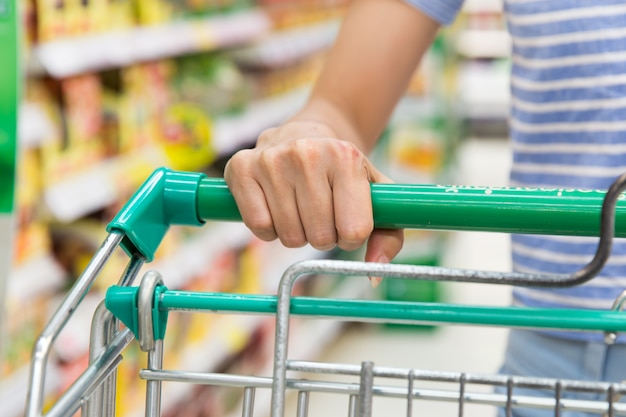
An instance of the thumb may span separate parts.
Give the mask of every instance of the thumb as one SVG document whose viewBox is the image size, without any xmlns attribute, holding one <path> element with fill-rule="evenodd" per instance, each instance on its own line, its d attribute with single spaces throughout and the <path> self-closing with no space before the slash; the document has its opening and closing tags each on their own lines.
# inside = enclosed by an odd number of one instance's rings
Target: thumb
<svg viewBox="0 0 626 417">
<path fill-rule="evenodd" d="M 372 233 L 367 243 L 365 258 L 365 262 L 390 263 L 400 251 L 404 241 L 404 229 L 375 229 Z M 378 286 L 382 279 L 381 277 L 369 277 L 374 287 Z"/>
</svg>

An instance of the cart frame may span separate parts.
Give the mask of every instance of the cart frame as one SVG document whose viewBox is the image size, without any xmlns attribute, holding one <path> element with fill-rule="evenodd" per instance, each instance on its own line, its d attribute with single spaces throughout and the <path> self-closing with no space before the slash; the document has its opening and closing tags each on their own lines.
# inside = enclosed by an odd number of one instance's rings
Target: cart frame
<svg viewBox="0 0 626 417">
<path fill-rule="evenodd" d="M 320 273 L 347 276 L 378 276 L 391 278 L 465 282 L 542 287 L 566 287 L 582 284 L 595 276 L 609 259 L 613 236 L 626 236 L 626 206 L 622 192 L 626 189 L 626 173 L 606 191 L 501 189 L 500 195 L 491 189 L 450 187 L 437 189 L 414 186 L 372 185 L 375 224 L 379 227 L 405 227 L 454 230 L 487 230 L 496 232 L 600 235 L 595 257 L 582 269 L 570 275 L 511 273 L 454 269 L 436 267 L 322 260 L 299 262 L 285 271 L 276 296 L 237 296 L 244 302 L 235 304 L 229 294 L 217 295 L 212 300 L 180 305 L 166 300 L 176 291 L 169 291 L 156 271 L 147 272 L 138 287 L 131 287 L 144 263 L 151 260 L 163 236 L 171 225 L 181 224 L 201 226 L 207 220 L 240 220 L 236 206 L 223 180 L 205 179 L 202 175 L 160 169 L 153 174 L 109 225 L 109 235 L 41 333 L 33 350 L 26 417 L 41 417 L 46 367 L 53 342 L 117 247 L 121 245 L 131 258 L 117 285 L 111 288 L 94 317 L 91 336 L 90 365 L 45 415 L 50 417 L 69 416 L 81 408 L 85 416 L 114 416 L 115 373 L 123 351 L 135 337 L 148 356 L 147 368 L 139 376 L 147 380 L 146 415 L 160 416 L 161 381 L 166 379 L 209 384 L 230 384 L 244 387 L 244 415 L 250 415 L 254 388 L 272 385 L 271 417 L 284 416 L 286 388 L 301 389 L 303 414 L 309 391 L 331 389 L 323 383 L 316 385 L 287 378 L 287 370 L 358 374 L 361 382 L 333 388 L 349 394 L 355 403 L 353 415 L 370 416 L 372 395 L 402 395 L 408 398 L 425 398 L 425 393 L 412 387 L 417 378 L 456 382 L 460 389 L 453 395 L 462 416 L 463 404 L 478 398 L 465 392 L 466 383 L 473 382 L 506 387 L 506 394 L 492 394 L 479 401 L 504 406 L 509 416 L 514 406 L 551 407 L 556 415 L 567 409 L 601 411 L 611 416 L 626 414 L 626 406 L 616 401 L 626 390 L 626 385 L 590 382 L 442 373 L 381 368 L 367 362 L 356 368 L 343 365 L 324 365 L 287 361 L 287 346 L 290 314 L 300 314 L 366 321 L 444 322 L 507 326 L 605 331 L 607 343 L 614 343 L 617 332 L 626 330 L 626 321 L 621 311 L 626 301 L 626 293 L 616 300 L 613 311 L 562 310 L 558 316 L 548 309 L 514 309 L 411 303 L 398 308 L 398 303 L 357 300 L 309 300 L 291 295 L 294 282 L 301 276 Z M 168 311 L 189 309 L 276 314 L 274 365 L 272 378 L 226 376 L 162 371 L 163 342 Z M 512 395 L 514 387 L 548 388 L 554 391 L 554 399 L 526 399 Z M 590 403 L 560 399 L 564 390 L 605 393 L 606 400 Z M 400 393 L 372 384 L 375 376 L 406 378 L 409 385 Z M 475 216 L 454 217 L 466 211 L 476 211 Z M 194 294 L 187 294 L 186 301 L 193 300 Z M 119 320 L 127 326 L 120 331 Z"/>
</svg>

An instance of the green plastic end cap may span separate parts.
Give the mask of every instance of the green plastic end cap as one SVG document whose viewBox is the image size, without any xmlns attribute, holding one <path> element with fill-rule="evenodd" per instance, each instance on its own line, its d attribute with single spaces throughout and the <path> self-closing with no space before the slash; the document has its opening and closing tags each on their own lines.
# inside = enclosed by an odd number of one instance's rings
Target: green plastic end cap
<svg viewBox="0 0 626 417">
<path fill-rule="evenodd" d="M 166 168 L 158 168 L 135 193 L 106 228 L 110 232 L 116 232 L 124 234 L 121 246 L 129 256 L 139 255 L 148 262 L 153 261 L 155 253 L 170 225 L 180 225 L 199 226 L 203 224 L 197 212 L 197 191 L 204 174 L 198 173 L 177 172 Z"/>
<path fill-rule="evenodd" d="M 111 286 L 107 291 L 105 299 L 105 305 L 108 310 L 129 329 L 131 330 L 135 338 L 139 339 L 138 299 L 139 287 Z M 162 311 L 159 307 L 159 303 L 160 295 L 167 290 L 167 286 L 160 285 L 155 289 L 152 307 L 152 316 L 154 335 L 155 340 L 161 340 L 165 337 L 168 315 L 168 311 Z"/>
<path fill-rule="evenodd" d="M 128 328 L 132 331 L 136 339 L 139 339 L 138 328 L 138 312 L 137 305 L 138 293 L 139 287 L 133 287 L 111 286 L 107 291 L 105 299 L 105 305 L 108 310 Z"/>
</svg>

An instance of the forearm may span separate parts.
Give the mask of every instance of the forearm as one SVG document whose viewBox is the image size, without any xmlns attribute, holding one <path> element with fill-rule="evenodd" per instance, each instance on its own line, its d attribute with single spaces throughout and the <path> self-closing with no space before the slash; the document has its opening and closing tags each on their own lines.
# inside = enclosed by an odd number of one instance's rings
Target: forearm
<svg viewBox="0 0 626 417">
<path fill-rule="evenodd" d="M 340 138 L 354 143 L 364 152 L 369 152 L 375 144 L 397 102 L 403 94 L 421 58 L 431 43 L 439 27 L 438 23 L 400 0 L 353 0 L 337 40 L 329 55 L 325 66 L 314 88 L 307 104 L 292 120 L 321 122 L 332 128 Z"/>
<path fill-rule="evenodd" d="M 308 243 L 319 250 L 328 250 L 336 245 L 345 250 L 354 250 L 368 242 L 365 259 L 371 261 L 388 262 L 398 253 L 402 245 L 403 235 L 401 230 L 374 230 L 370 184 L 390 182 L 366 157 L 381 133 L 395 105 L 405 90 L 410 78 L 437 31 L 439 25 L 401 0 L 353 0 L 350 9 L 334 47 L 305 107 L 288 122 L 267 130 L 260 135 L 254 148 L 240 151 L 229 160 L 224 175 L 245 223 L 262 240 L 280 239 L 286 247 L 298 247 Z"/>
</svg>

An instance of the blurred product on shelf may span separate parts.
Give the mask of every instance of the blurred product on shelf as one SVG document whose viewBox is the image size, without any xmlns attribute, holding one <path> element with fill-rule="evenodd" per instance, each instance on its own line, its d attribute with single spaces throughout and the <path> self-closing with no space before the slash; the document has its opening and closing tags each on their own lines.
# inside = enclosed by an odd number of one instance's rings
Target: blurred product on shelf
<svg viewBox="0 0 626 417">
<path fill-rule="evenodd" d="M 265 67 L 265 74 L 243 71 L 225 51 L 188 54 L 194 50 L 182 48 L 183 55 L 139 62 L 94 72 L 80 70 L 80 64 L 64 73 L 72 76 L 50 77 L 42 73 L 31 74 L 25 85 L 21 131 L 26 133 L 19 163 L 19 223 L 16 238 L 15 269 L 9 283 L 8 312 L 2 319 L 12 323 L 7 330 L 11 342 L 1 358 L 1 377 L 25 392 L 22 376 L 28 363 L 34 338 L 71 284 L 82 271 L 105 235 L 105 224 L 156 166 L 167 165 L 177 169 L 217 171 L 211 166 L 219 152 L 213 144 L 214 134 L 225 130 L 216 120 L 248 117 L 250 103 L 292 94 L 313 81 L 321 57 L 303 57 L 281 67 L 279 74 L 271 75 L 272 67 Z M 115 31 L 181 19 L 222 18 L 224 12 L 252 6 L 244 2 L 194 4 L 176 3 L 169 11 L 156 1 L 81 3 L 25 2 L 26 54 L 44 45 L 66 46 L 77 56 L 94 52 L 72 48 L 72 44 L 55 43 L 66 39 L 87 40 L 98 33 L 111 40 Z M 265 292 L 260 283 L 260 246 L 244 228 L 222 228 L 209 225 L 199 231 L 182 228 L 171 229 L 157 253 L 154 267 L 164 272 L 179 287 L 207 291 Z M 173 366 L 188 363 L 212 370 L 243 348 L 259 326 L 256 322 L 181 316 L 170 331 L 177 332 L 179 344 L 167 346 L 167 357 Z M 85 329 L 104 288 L 116 282 L 124 257 L 116 252 L 83 305 L 77 322 L 70 322 L 59 337 L 53 365 L 59 376 L 47 386 L 52 399 L 83 369 L 87 359 Z M 137 348 L 128 353 L 120 375 L 120 415 L 131 415 L 137 409 L 142 387 L 136 376 L 143 359 Z M 247 18 L 261 28 L 257 13 L 235 20 L 211 20 L 217 37 L 246 40 L 238 34 Z M 286 117 L 285 107 L 267 106 L 271 113 L 253 113 L 257 121 L 237 123 L 258 127 L 243 136 L 249 142 L 269 123 L 274 124 Z M 223 40 L 207 38 L 206 26 L 198 27 L 195 42 L 213 48 Z M 11 402 L 8 410 L 20 410 L 24 399 L 6 392 L 3 383 L 0 398 Z M 235 150 L 243 135 L 234 133 L 228 148 Z M 318 51 L 331 44 L 327 33 L 323 43 L 317 42 Z M 213 346 L 213 355 L 205 355 L 208 345 Z M 99 44 L 84 44 L 97 50 Z"/>
<path fill-rule="evenodd" d="M 257 0 L 257 5 L 263 8 L 267 12 L 274 24 L 274 27 L 279 30 L 304 26 L 324 21 L 340 18 L 344 12 L 350 0 Z"/>
<path fill-rule="evenodd" d="M 9 280 L 6 321 L 10 343 L 0 361 L 0 377 L 24 391 L 26 382 L 13 383 L 26 367 L 34 339 L 70 284 L 77 278 L 105 236 L 105 225 L 151 172 L 159 165 L 222 176 L 223 164 L 233 152 L 252 145 L 260 132 L 285 120 L 303 104 L 335 38 L 348 0 L 20 0 L 24 30 L 23 54 L 29 66 L 23 96 L 19 164 L 14 269 Z M 393 179 L 403 182 L 435 182 L 448 181 L 464 114 L 458 107 L 467 103 L 457 95 L 466 79 L 465 62 L 471 54 L 459 35 L 462 30 L 501 32 L 501 13 L 496 9 L 470 9 L 457 26 L 442 32 L 411 81 L 405 99 L 396 110 L 374 159 Z M 149 267 L 162 272 L 169 287 L 202 291 L 273 292 L 283 269 L 304 254 L 253 239 L 242 224 L 209 224 L 201 229 L 171 228 Z M 225 368 L 262 371 L 268 366 L 273 320 L 222 316 L 176 314 L 171 320 L 165 358 L 167 367 L 200 370 Z M 76 321 L 71 321 L 60 336 L 53 363 L 58 375 L 48 388 L 52 399 L 83 369 L 87 359 L 85 330 L 103 289 L 116 282 L 125 260 L 122 252 L 114 254 Z M 193 393 L 177 384 L 164 389 L 164 412 L 169 416 L 203 416 L 231 409 L 241 399 L 236 394 L 206 389 Z M 136 376 L 145 359 L 136 345 L 126 354 L 118 376 L 118 416 L 132 416 L 140 406 L 144 388 Z M 437 264 L 443 235 L 416 231 L 407 235 L 405 248 L 398 261 Z M 444 296 L 436 286 L 406 288 L 386 279 L 378 295 L 391 299 L 434 300 Z M 300 294 L 333 294 L 343 291 L 350 297 L 364 285 L 346 286 L 336 280 L 304 280 L 297 286 Z M 332 339 L 337 329 L 297 322 L 302 331 L 319 333 L 320 346 L 302 346 L 306 357 L 313 358 L 318 348 Z M 0 402 L 13 401 L 8 410 L 22 409 L 24 399 L 0 389 Z M 337 257 L 353 257 L 359 254 L 332 253 Z M 306 257 L 330 255 L 306 252 Z M 191 395 L 204 401 L 187 401 Z"/>
<path fill-rule="evenodd" d="M 39 174 L 40 156 L 37 149 L 22 151 L 17 176 L 18 182 L 16 188 L 17 192 L 16 201 L 16 225 L 17 229 L 14 248 L 14 260 L 19 264 L 24 263 L 48 253 L 50 248 L 50 240 L 48 236 L 46 225 L 41 216 L 40 212 L 41 178 Z"/>
<path fill-rule="evenodd" d="M 37 19 L 36 42 L 44 42 L 59 39 L 82 36 L 131 27 L 134 23 L 134 4 L 129 0 L 104 1 L 100 0 L 91 1 L 51 0 L 34 0 Z"/>
<path fill-rule="evenodd" d="M 243 75 L 237 65 L 227 56 L 223 54 L 206 54 L 183 57 L 176 60 L 176 69 L 173 84 L 179 101 L 196 104 L 206 113 L 215 116 L 242 111 L 250 100 L 250 96 Z"/>
<path fill-rule="evenodd" d="M 450 30 L 451 37 L 458 60 L 456 87 L 458 100 L 457 105 L 459 116 L 464 119 L 467 136 L 480 137 L 506 138 L 508 134 L 507 122 L 510 97 L 509 84 L 511 41 L 503 14 L 503 3 L 497 0 L 468 0 Z"/>
<path fill-rule="evenodd" d="M 312 84 L 319 74 L 325 57 L 325 53 L 321 52 L 293 62 L 289 65 L 268 69 L 263 67 L 247 66 L 243 68 L 243 73 L 250 88 L 252 99 L 258 100 L 285 95 L 292 91 L 296 91 Z"/>
<path fill-rule="evenodd" d="M 254 6 L 253 2 L 249 0 L 225 0 L 221 1 L 201 0 L 186 1 L 182 0 L 171 1 L 157 0 L 116 0 L 112 1 L 100 0 L 83 1 L 67 0 L 23 0 L 28 32 L 30 41 L 43 43 L 60 39 L 64 39 L 120 30 L 140 26 L 161 24 L 183 19 L 192 19 L 245 9 Z M 37 19 L 32 18 L 34 8 Z"/>
</svg>

